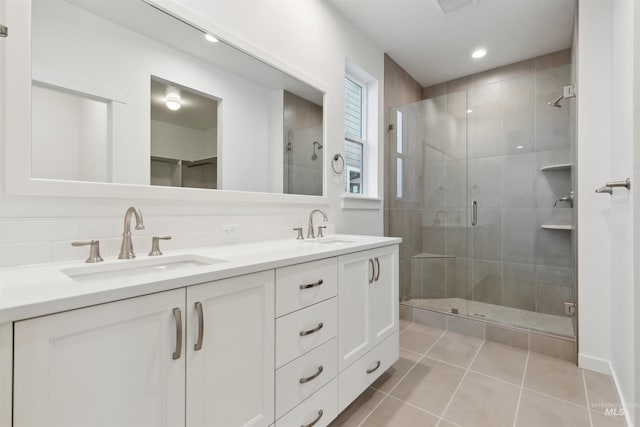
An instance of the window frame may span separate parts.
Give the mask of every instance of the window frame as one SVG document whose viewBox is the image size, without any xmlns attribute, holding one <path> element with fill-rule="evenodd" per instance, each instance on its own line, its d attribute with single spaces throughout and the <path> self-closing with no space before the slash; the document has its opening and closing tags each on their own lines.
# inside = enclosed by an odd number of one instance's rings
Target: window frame
<svg viewBox="0 0 640 427">
<path fill-rule="evenodd" d="M 345 141 L 345 156 L 346 154 L 346 146 L 347 142 L 358 144 L 362 147 L 362 153 L 360 161 L 360 185 L 359 192 L 356 193 L 349 191 L 349 177 L 347 171 L 347 166 L 345 163 L 345 181 L 343 189 L 344 193 L 353 196 L 365 196 L 366 192 L 365 165 L 369 150 L 368 129 L 369 121 L 368 94 L 369 88 L 367 83 L 356 77 L 353 73 L 345 72 L 345 86 L 347 80 L 361 88 L 361 103 L 360 108 L 361 114 L 360 126 L 361 138 L 347 133 L 346 124 L 346 98 L 345 101 L 345 113 L 344 117 L 345 121 L 344 137 Z"/>
</svg>

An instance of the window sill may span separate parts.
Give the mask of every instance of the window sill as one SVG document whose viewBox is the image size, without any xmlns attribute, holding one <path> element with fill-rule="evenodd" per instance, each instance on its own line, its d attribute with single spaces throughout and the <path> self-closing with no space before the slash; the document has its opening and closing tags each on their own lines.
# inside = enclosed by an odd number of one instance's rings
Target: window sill
<svg viewBox="0 0 640 427">
<path fill-rule="evenodd" d="M 341 206 L 343 210 L 382 210 L 382 199 L 362 196 L 356 196 L 347 194 L 343 194 Z"/>
</svg>

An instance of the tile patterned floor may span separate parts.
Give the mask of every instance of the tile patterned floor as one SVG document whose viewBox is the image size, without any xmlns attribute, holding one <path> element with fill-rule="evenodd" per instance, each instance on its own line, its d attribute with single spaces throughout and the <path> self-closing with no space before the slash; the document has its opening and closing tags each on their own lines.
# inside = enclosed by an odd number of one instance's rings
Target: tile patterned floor
<svg viewBox="0 0 640 427">
<path fill-rule="evenodd" d="M 467 427 L 498 426 L 521 427 L 560 427 L 564 426 L 587 427 L 624 427 L 625 423 L 623 417 L 608 415 L 607 408 L 621 408 L 611 380 L 608 376 L 584 370 L 569 362 L 544 355 L 424 325 L 401 320 L 400 359 L 335 420 L 331 423 L 330 427 L 406 427 L 410 426 Z"/>
</svg>

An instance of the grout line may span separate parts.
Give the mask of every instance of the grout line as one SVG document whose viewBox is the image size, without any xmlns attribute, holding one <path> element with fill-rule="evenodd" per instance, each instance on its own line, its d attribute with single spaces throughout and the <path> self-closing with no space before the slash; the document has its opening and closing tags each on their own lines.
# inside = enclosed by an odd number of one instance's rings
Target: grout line
<svg viewBox="0 0 640 427">
<path fill-rule="evenodd" d="M 440 417 L 438 424 L 444 419 L 444 416 L 456 395 L 458 391 L 465 379 L 469 371 L 469 368 L 466 368 L 465 372 L 453 393 L 452 394 L 447 404 L 444 408 Z M 476 351 L 472 359 L 469 364 L 470 367 L 477 357 L 485 342 L 485 339 L 483 341 Z"/>
<path fill-rule="evenodd" d="M 587 410 L 589 418 L 590 426 L 594 427 L 591 411 L 589 403 L 589 396 L 588 389 L 586 384 L 586 380 L 584 372 L 584 368 L 581 373 L 581 378 L 582 378 L 585 395 L 585 397 L 587 404 Z"/>
<path fill-rule="evenodd" d="M 487 378 L 496 380 L 508 385 L 515 386 L 519 388 L 522 388 L 521 384 L 514 383 L 499 377 L 493 376 L 489 374 L 474 370 L 470 368 L 469 369 L 470 372 Z"/>
<path fill-rule="evenodd" d="M 399 401 L 422 412 L 424 412 L 436 418 L 440 418 L 440 416 L 423 408 L 404 400 L 394 396 L 390 395 L 388 395 L 389 398 L 395 400 Z"/>
<path fill-rule="evenodd" d="M 526 357 L 524 369 L 520 385 L 520 389 L 518 399 L 514 416 L 513 427 L 515 427 L 518 415 L 521 400 L 523 392 L 524 384 L 525 377 L 527 372 L 529 359 L 530 351 L 527 351 L 527 357 Z"/>
<path fill-rule="evenodd" d="M 589 410 L 588 406 L 582 405 L 578 403 L 563 399 L 541 391 L 526 387 L 523 387 L 523 390 L 525 390 L 533 392 L 544 396 L 550 398 L 581 408 Z"/>
</svg>

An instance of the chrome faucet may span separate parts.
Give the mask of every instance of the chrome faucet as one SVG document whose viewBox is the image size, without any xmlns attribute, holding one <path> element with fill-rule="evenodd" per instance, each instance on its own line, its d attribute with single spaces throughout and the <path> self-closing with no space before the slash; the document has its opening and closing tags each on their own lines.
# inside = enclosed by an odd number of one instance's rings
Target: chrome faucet
<svg viewBox="0 0 640 427">
<path fill-rule="evenodd" d="M 568 196 L 562 196 L 557 198 L 554 203 L 554 209 L 557 205 L 557 203 L 561 201 L 568 202 L 570 207 L 572 208 L 573 207 L 574 193 L 572 190 Z"/>
<path fill-rule="evenodd" d="M 323 216 L 323 221 L 326 222 L 328 221 L 328 218 L 326 214 L 323 210 L 319 209 L 316 209 L 312 210 L 309 216 L 309 222 L 308 227 L 307 238 L 315 238 L 315 235 L 313 225 L 313 215 L 317 212 L 321 213 Z"/>
<path fill-rule="evenodd" d="M 141 211 L 134 207 L 129 207 L 125 214 L 124 223 L 123 239 L 122 240 L 120 253 L 117 259 L 131 259 L 135 258 L 135 254 L 133 250 L 132 242 L 131 237 L 131 216 L 134 215 L 136 220 L 135 230 L 142 230 L 145 228 L 143 223 L 143 219 Z"/>
</svg>

